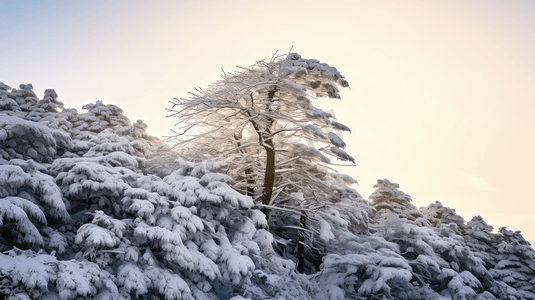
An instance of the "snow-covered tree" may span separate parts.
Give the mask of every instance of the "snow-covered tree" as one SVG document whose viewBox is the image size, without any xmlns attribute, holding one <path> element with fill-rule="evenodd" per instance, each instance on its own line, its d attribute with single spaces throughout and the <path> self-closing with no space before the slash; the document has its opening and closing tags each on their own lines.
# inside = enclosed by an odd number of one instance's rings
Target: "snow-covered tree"
<svg viewBox="0 0 535 300">
<path fill-rule="evenodd" d="M 68 145 L 70 141 L 70 137 L 62 131 L 51 129 L 41 123 L 29 121 L 16 116 L 10 116 L 0 111 L 0 142 L 3 146 L 0 150 L 0 155 L 5 159 L 11 158 L 32 159 L 38 162 L 50 163 L 52 159 L 56 154 L 60 154 Z"/>
<path fill-rule="evenodd" d="M 471 250 L 477 257 L 481 258 L 486 268 L 489 269 L 493 268 L 496 264 L 498 259 L 498 245 L 504 240 L 502 234 L 496 233 L 493 232 L 493 227 L 485 222 L 482 216 L 475 216 L 466 224 L 468 228 L 465 228 L 463 237 L 466 243 Z"/>
<path fill-rule="evenodd" d="M 262 60 L 237 72 L 223 74 L 222 79 L 204 89 L 197 89 L 188 99 L 176 99 L 172 101 L 171 115 L 179 119 L 175 139 L 180 154 L 191 160 L 220 159 L 227 163 L 227 172 L 232 178 L 232 187 L 254 198 L 270 222 L 271 232 L 277 232 L 280 239 L 293 241 L 288 245 L 295 250 L 295 258 L 298 262 L 298 269 L 303 270 L 304 243 L 311 246 L 310 237 L 306 237 L 308 228 L 326 242 L 333 238 L 330 228 L 337 225 L 329 222 L 333 219 L 328 217 L 333 209 L 346 212 L 344 226 L 359 227 L 363 232 L 367 230 L 367 212 L 360 210 L 358 202 L 364 199 L 348 186 L 357 182 L 349 176 L 339 174 L 330 167 L 331 161 L 330 157 L 354 163 L 354 159 L 342 150 L 347 144 L 333 131 L 350 131 L 348 127 L 336 121 L 332 115 L 314 106 L 314 100 L 324 97 L 339 99 L 338 86 L 349 87 L 348 83 L 337 69 L 313 59 L 305 59 L 295 52 L 287 55 L 274 55 L 270 61 Z M 321 254 L 315 264 L 317 268 L 321 260 Z M 341 202 L 347 202 L 343 209 Z"/>
<path fill-rule="evenodd" d="M 319 97 L 340 98 L 337 86 L 348 87 L 348 83 L 337 69 L 313 59 L 305 59 L 294 52 L 284 56 L 276 55 L 269 61 L 262 60 L 235 73 L 225 73 L 220 80 L 205 89 L 197 89 L 188 99 L 176 99 L 172 101 L 171 115 L 179 119 L 176 140 L 181 147 L 180 153 L 193 160 L 201 160 L 208 156 L 214 158 L 224 158 L 230 163 L 234 180 L 234 187 L 260 199 L 263 205 L 271 205 L 281 193 L 289 194 L 313 189 L 321 193 L 325 193 L 333 180 L 351 184 L 355 181 L 347 176 L 337 176 L 327 166 L 330 161 L 326 154 L 347 162 L 355 160 L 341 149 L 346 145 L 339 136 L 332 132 L 327 134 L 322 130 L 327 128 L 350 131 L 348 127 L 335 121 L 332 115 L 317 108 L 313 104 L 314 99 Z"/>
<path fill-rule="evenodd" d="M 430 204 L 426 207 L 421 207 L 420 210 L 422 214 L 424 219 L 430 224 L 435 227 L 440 228 L 444 225 L 454 230 L 458 233 L 462 231 L 467 228 L 465 221 L 461 216 L 456 213 L 455 209 L 443 206 L 441 202 L 437 201 Z"/>
<path fill-rule="evenodd" d="M 2 234 L 0 240 L 0 249 L 12 246 L 35 248 L 36 247 L 45 246 L 43 239 L 37 228 L 38 223 L 44 225 L 52 223 L 70 223 L 70 217 L 67 211 L 67 206 L 64 202 L 60 190 L 55 183 L 54 178 L 46 174 L 46 169 L 41 165 L 31 160 L 12 159 L 8 162 L 0 160 L 0 230 Z"/>
<path fill-rule="evenodd" d="M 497 257 L 498 262 L 490 272 L 495 278 L 502 281 L 511 287 L 515 288 L 516 291 L 511 293 L 520 299 L 535 299 L 535 250 L 531 247 L 530 243 L 523 238 L 519 231 L 514 232 L 503 227 L 500 227 L 499 232 L 503 237 L 503 242 L 498 245 L 498 249 L 499 254 Z"/>
<path fill-rule="evenodd" d="M 399 189 L 399 184 L 390 182 L 388 179 L 378 179 L 374 187 L 376 189 L 369 197 L 372 206 L 377 210 L 377 214 L 376 218 L 386 217 L 389 214 L 397 214 L 400 218 L 404 218 L 413 221 L 422 216 L 416 207 L 411 203 L 412 201 L 411 197 Z"/>
</svg>

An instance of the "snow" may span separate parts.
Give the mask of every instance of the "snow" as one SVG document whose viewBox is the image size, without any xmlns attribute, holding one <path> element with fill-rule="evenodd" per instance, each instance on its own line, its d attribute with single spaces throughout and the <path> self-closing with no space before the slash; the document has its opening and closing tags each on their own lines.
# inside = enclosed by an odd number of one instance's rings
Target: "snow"
<svg viewBox="0 0 535 300">
<path fill-rule="evenodd" d="M 15 284 L 19 282 L 22 284 L 34 295 L 40 295 L 45 293 L 48 289 L 48 282 L 53 280 L 52 268 L 44 263 L 48 261 L 55 261 L 54 257 L 47 255 L 31 256 L 24 252 L 19 255 L 12 251 L 10 255 L 0 254 L 1 275 L 8 275 Z"/>
<path fill-rule="evenodd" d="M 336 146 L 337 147 L 341 148 L 345 148 L 346 146 L 345 142 L 337 135 L 335 133 L 331 132 L 329 132 L 328 135 L 328 137 L 332 144 Z"/>
<path fill-rule="evenodd" d="M 125 222 L 120 220 L 114 219 L 111 217 L 107 215 L 102 211 L 98 210 L 96 210 L 93 214 L 93 218 L 92 223 L 100 226 L 106 228 L 115 234 L 119 238 L 123 237 L 123 233 L 125 230 L 127 226 Z"/>
<path fill-rule="evenodd" d="M 251 277 L 254 270 L 255 266 L 253 262 L 248 256 L 241 255 L 230 243 L 226 242 L 221 245 L 221 255 L 218 259 L 219 262 L 223 264 L 221 272 L 223 277 L 225 281 L 230 281 L 234 285 L 239 284 L 242 279 Z"/>
<path fill-rule="evenodd" d="M 8 147 L 5 149 L 0 148 L 0 155 L 4 156 L 4 158 L 8 158 L 9 156 L 5 151 L 10 148 L 22 154 L 21 158 L 31 158 L 37 161 L 43 161 L 48 162 L 47 158 L 55 154 L 56 141 L 52 135 L 52 131 L 46 126 L 40 123 L 28 121 L 15 116 L 11 116 L 1 113 L 0 114 L 0 142 L 5 143 Z M 32 140 L 32 143 L 27 142 Z"/>
<path fill-rule="evenodd" d="M 193 268 L 201 274 L 205 276 L 212 281 L 216 279 L 221 277 L 220 271 L 216 263 L 211 259 L 206 256 L 202 253 L 197 250 L 199 249 L 192 249 L 191 241 L 188 245 L 189 251 L 192 257 L 193 264 Z"/>
<path fill-rule="evenodd" d="M 130 263 L 122 264 L 117 273 L 117 278 L 118 284 L 122 286 L 130 293 L 135 292 L 136 296 L 142 295 L 147 293 L 148 291 L 150 281 L 148 282 L 143 270 L 138 267 L 134 264 Z"/>
<path fill-rule="evenodd" d="M 43 240 L 39 232 L 33 223 L 29 219 L 24 209 L 19 206 L 24 206 L 24 203 L 19 198 L 9 197 L 8 198 L 0 199 L 0 226 L 3 225 L 9 221 L 13 221 L 17 224 L 16 229 L 19 234 L 18 239 L 31 244 L 43 245 Z M 44 215 L 41 213 L 32 212 L 35 215 L 43 221 Z M 38 208 L 37 211 L 41 211 Z"/>
<path fill-rule="evenodd" d="M 151 202 L 147 200 L 134 199 L 130 201 L 127 201 L 131 203 L 129 207 L 129 211 L 132 212 L 136 213 L 137 215 L 146 219 L 150 219 L 151 215 L 153 214 L 155 210 L 154 206 Z M 123 198 L 123 203 L 125 203 L 124 199 Z"/>
<path fill-rule="evenodd" d="M 145 276 L 147 276 L 151 283 L 151 287 L 159 291 L 160 294 L 164 295 L 166 300 L 179 299 L 186 299 L 191 298 L 191 291 L 187 284 L 179 275 L 172 273 L 168 270 L 160 268 L 156 266 L 150 266 L 145 268 L 144 272 Z"/>
<path fill-rule="evenodd" d="M 53 231 L 49 236 L 48 247 L 55 250 L 60 254 L 64 254 L 66 250 L 69 245 L 68 246 L 67 240 L 64 235 L 57 231 Z"/>
<path fill-rule="evenodd" d="M 394 280 L 399 280 L 408 282 L 411 279 L 412 275 L 408 270 L 401 269 L 388 267 L 379 268 L 369 269 L 368 270 L 373 270 L 372 278 L 366 280 L 361 286 L 358 291 L 359 293 L 366 294 L 371 294 L 379 292 L 381 289 L 386 291 L 391 290 L 387 284 L 388 281 Z"/>
<path fill-rule="evenodd" d="M 2 220 L 4 217 L 8 219 L 12 219 L 18 222 L 22 221 L 28 218 L 26 213 L 21 206 L 25 205 L 20 202 L 22 201 L 17 201 L 21 198 L 10 197 L 6 197 L 8 198 L 1 199 L 0 204 L 0 225 L 2 225 Z M 44 218 L 44 215 L 42 213 L 37 216 Z M 42 218 L 40 221 L 42 222 Z M 32 204 L 34 203 L 29 202 Z"/>
<path fill-rule="evenodd" d="M 21 163 L 21 166 L 9 165 L 0 165 L 0 196 L 14 196 L 18 195 L 20 190 L 24 190 L 29 189 L 39 196 L 41 202 L 49 206 L 53 218 L 65 221 L 69 221 L 69 216 L 61 196 L 61 191 L 55 183 L 53 177 L 42 173 L 35 169 L 32 163 Z M 32 214 L 37 213 L 32 205 Z M 26 202 L 25 206 L 30 210 L 30 205 Z M 22 167 L 27 168 L 29 173 L 25 172 Z M 23 199 L 15 201 L 22 204 Z M 13 163 L 20 163 L 16 159 Z"/>
<path fill-rule="evenodd" d="M 322 110 L 311 105 L 310 105 L 308 110 L 307 108 L 305 111 L 306 115 L 311 118 L 316 118 L 323 119 L 327 120 L 333 117 L 333 115 Z M 330 123 L 334 125 L 332 126 L 337 126 L 334 124 L 340 124 L 334 121 Z"/>
<path fill-rule="evenodd" d="M 250 210 L 249 213 L 249 217 L 254 225 L 255 226 L 259 228 L 266 228 L 268 224 L 266 219 L 265 214 L 258 210 Z"/>
<path fill-rule="evenodd" d="M 76 238 L 76 243 L 81 244 L 85 246 L 102 247 L 113 247 L 117 245 L 119 241 L 115 234 L 108 230 L 94 224 L 84 224 L 78 231 Z"/>
<path fill-rule="evenodd" d="M 333 154 L 338 158 L 343 161 L 350 161 L 354 163 L 355 161 L 353 157 L 352 157 L 344 151 L 340 149 L 337 147 L 331 147 L 330 149 Z"/>
<path fill-rule="evenodd" d="M 470 272 L 464 271 L 461 273 L 456 275 L 452 278 L 448 284 L 448 288 L 455 294 L 458 299 L 468 299 L 473 298 L 476 294 L 475 289 L 481 288 L 481 284 Z"/>
<path fill-rule="evenodd" d="M 320 138 L 324 139 L 326 138 L 325 135 L 322 130 L 317 127 L 313 125 L 308 125 L 306 128 L 311 131 L 314 135 Z"/>
<path fill-rule="evenodd" d="M 328 242 L 333 239 L 335 238 L 335 237 L 331 230 L 331 225 L 330 227 L 329 223 L 324 220 L 320 220 L 320 231 L 319 235 L 320 239 L 326 242 Z"/>
<path fill-rule="evenodd" d="M 332 121 L 331 124 L 334 128 L 338 130 L 351 132 L 350 128 L 345 125 L 335 121 Z"/>
</svg>

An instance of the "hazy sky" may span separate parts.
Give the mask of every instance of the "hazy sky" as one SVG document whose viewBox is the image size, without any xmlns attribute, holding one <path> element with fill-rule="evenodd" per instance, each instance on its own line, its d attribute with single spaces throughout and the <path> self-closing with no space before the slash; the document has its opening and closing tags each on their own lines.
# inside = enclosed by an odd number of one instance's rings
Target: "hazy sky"
<svg viewBox="0 0 535 300">
<path fill-rule="evenodd" d="M 291 48 L 306 58 L 315 58 L 338 68 L 350 83 L 352 89 L 341 92 L 342 100 L 320 100 L 319 106 L 333 110 L 338 120 L 352 128 L 352 133 L 342 135 L 348 145 L 347 151 L 357 160 L 357 166 L 343 169 L 360 182 L 355 188 L 367 199 L 377 179 L 386 178 L 401 185 L 401 189 L 413 197 L 415 206 L 425 206 L 437 200 L 453 208 L 468 221 L 475 215 L 480 215 L 497 230 L 501 226 L 520 231 L 535 244 L 535 108 L 535 2 L 531 0 L 357 1 L 251 1 L 100 1 L 0 1 L 0 80 L 12 87 L 31 82 L 40 98 L 46 88 L 54 88 L 65 106 L 80 109 L 85 104 L 98 100 L 119 105 L 133 122 L 140 118 L 147 123 L 151 135 L 170 135 L 174 120 L 166 118 L 165 109 L 173 97 L 186 97 L 195 86 L 205 87 L 219 78 L 222 69 L 233 72 L 236 66 L 247 66 L 259 59 L 268 58 L 277 50 L 285 54 Z"/>
</svg>

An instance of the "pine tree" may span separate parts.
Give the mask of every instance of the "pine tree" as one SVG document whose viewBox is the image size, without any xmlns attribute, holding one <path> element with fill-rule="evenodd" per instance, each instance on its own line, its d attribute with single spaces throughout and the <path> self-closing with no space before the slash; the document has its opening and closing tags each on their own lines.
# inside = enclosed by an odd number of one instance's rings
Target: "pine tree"
<svg viewBox="0 0 535 300">
<path fill-rule="evenodd" d="M 304 59 L 296 53 L 291 53 L 286 56 L 275 55 L 270 61 L 259 61 L 251 66 L 233 74 L 223 74 L 223 79 L 213 84 L 208 89 L 197 89 L 189 99 L 173 99 L 173 108 L 169 109 L 173 116 L 179 118 L 179 130 L 176 135 L 176 140 L 181 147 L 181 154 L 193 160 L 203 159 L 207 155 L 213 158 L 225 157 L 231 168 L 231 173 L 236 181 L 233 185 L 254 197 L 261 193 L 261 203 L 265 206 L 272 205 L 279 195 L 313 189 L 325 195 L 332 180 L 353 183 L 352 179 L 346 176 L 340 177 L 327 167 L 330 161 L 325 154 L 347 161 L 355 162 L 353 158 L 343 151 L 345 144 L 333 131 L 326 135 L 322 129 L 349 130 L 348 127 L 335 121 L 332 115 L 313 106 L 313 99 L 317 97 L 340 98 L 337 86 L 348 87 L 348 83 L 336 69 L 313 59 Z"/>
<path fill-rule="evenodd" d="M 412 204 L 412 200 L 410 196 L 399 190 L 399 184 L 393 183 L 386 179 L 378 179 L 376 185 L 374 185 L 375 191 L 369 196 L 369 200 L 371 200 L 371 204 L 377 211 L 377 218 L 384 218 L 387 214 L 392 213 L 397 214 L 400 218 L 404 218 L 413 221 L 422 216 L 416 207 Z"/>
<path fill-rule="evenodd" d="M 236 189 L 254 198 L 270 222 L 270 228 L 280 239 L 293 241 L 279 250 L 288 254 L 298 261 L 298 270 L 304 270 L 304 261 L 311 262 L 311 268 L 317 268 L 321 262 L 320 248 L 333 237 L 329 230 L 335 225 L 329 216 L 333 209 L 343 212 L 344 225 L 367 232 L 368 214 L 357 208 L 363 199 L 357 192 L 347 186 L 357 182 L 347 175 L 341 175 L 332 169 L 330 157 L 354 163 L 354 159 L 342 150 L 347 144 L 333 131 L 350 131 L 348 127 L 336 121 L 333 115 L 313 106 L 314 100 L 322 97 L 340 99 L 337 86 L 348 87 L 348 83 L 337 69 L 313 59 L 305 59 L 293 52 L 285 56 L 276 55 L 269 61 L 260 61 L 235 73 L 225 73 L 220 80 L 206 89 L 197 89 L 188 99 L 174 99 L 170 111 L 174 117 L 179 118 L 179 130 L 175 135 L 179 153 L 190 160 L 221 159 L 227 163 L 227 173 L 233 178 L 231 185 Z M 312 245 L 313 236 L 320 237 L 318 245 Z"/>
<path fill-rule="evenodd" d="M 502 226 L 499 231 L 504 240 L 498 246 L 498 263 L 490 271 L 494 278 L 502 281 L 509 286 L 514 288 L 517 292 L 510 293 L 521 299 L 535 299 L 535 252 L 528 241 L 523 238 L 519 231 L 514 232 Z"/>
</svg>

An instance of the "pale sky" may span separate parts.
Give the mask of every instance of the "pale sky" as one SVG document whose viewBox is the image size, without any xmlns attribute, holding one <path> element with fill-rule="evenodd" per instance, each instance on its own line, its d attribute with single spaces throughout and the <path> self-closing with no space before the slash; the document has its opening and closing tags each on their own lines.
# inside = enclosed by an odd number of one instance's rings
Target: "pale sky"
<svg viewBox="0 0 535 300">
<path fill-rule="evenodd" d="M 247 66 L 260 59 L 269 58 L 276 50 L 286 54 L 291 48 L 306 58 L 314 58 L 337 68 L 349 82 L 352 89 L 341 92 L 342 100 L 320 99 L 318 106 L 333 110 L 338 120 L 352 128 L 352 133 L 343 135 L 349 153 L 356 159 L 356 166 L 342 169 L 360 182 L 355 188 L 367 199 L 377 179 L 386 178 L 401 185 L 401 190 L 412 196 L 415 206 L 425 206 L 437 200 L 453 208 L 467 221 L 479 214 L 496 230 L 501 226 L 520 231 L 535 245 L 535 195 L 531 191 L 535 186 L 535 2 L 531 0 L 498 0 L 328 1 L 239 1 L 103 1 L 54 1 L 35 1 L 0 1 L 0 81 L 12 87 L 31 82 L 41 98 L 45 89 L 54 88 L 65 106 L 81 110 L 82 105 L 100 100 L 120 106 L 132 122 L 141 119 L 149 125 L 149 133 L 158 136 L 170 135 L 174 120 L 166 118 L 166 110 L 172 97 L 187 97 L 194 87 L 205 87 L 219 78 L 221 70 L 234 71 L 236 66 Z"/>
</svg>

